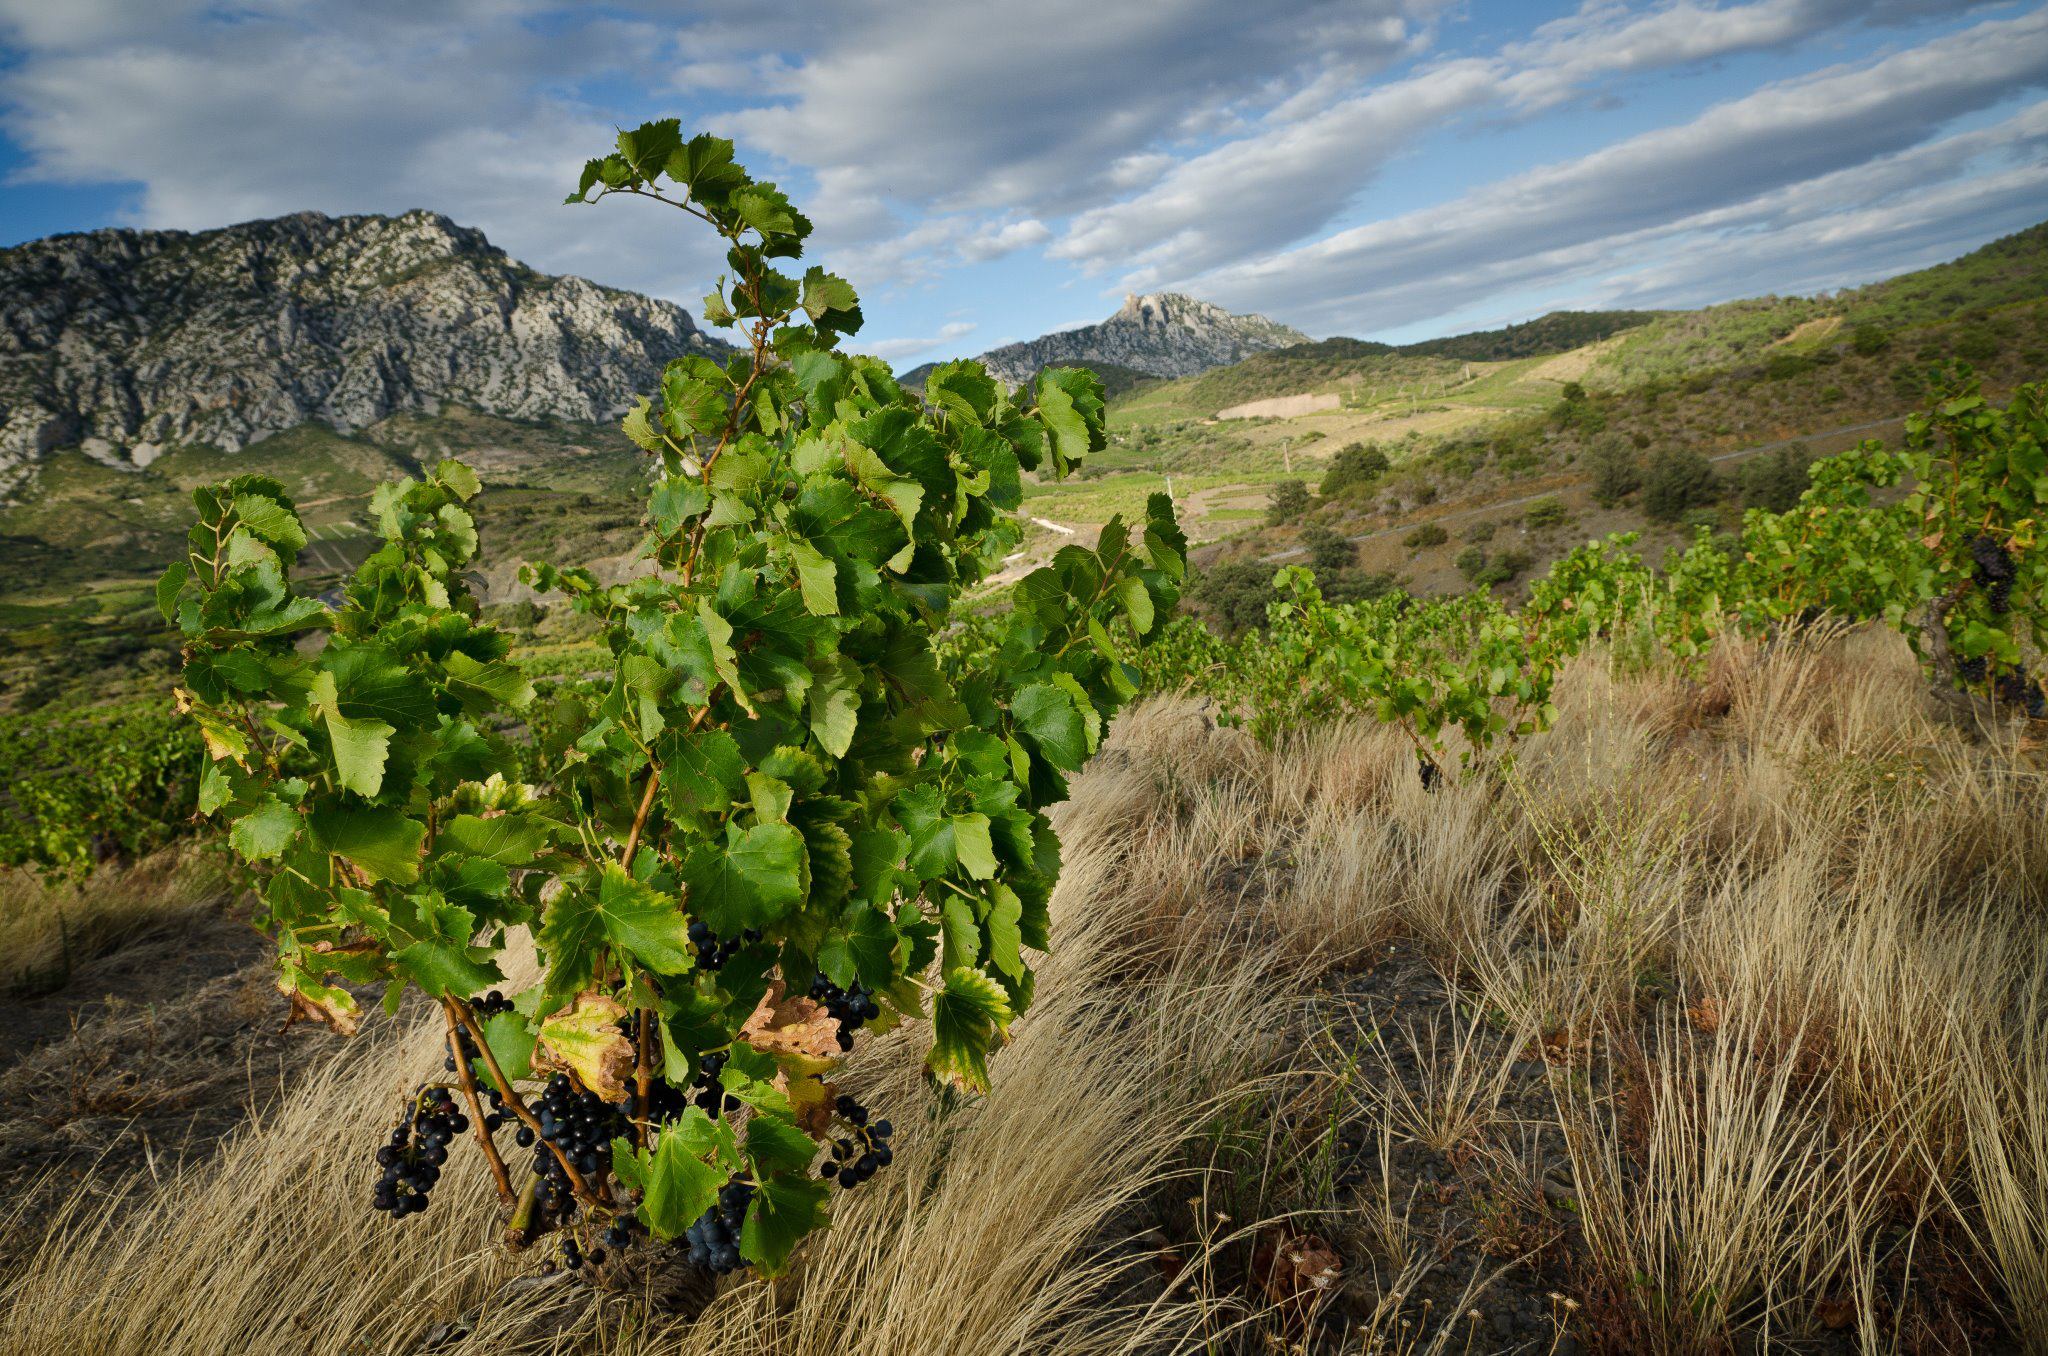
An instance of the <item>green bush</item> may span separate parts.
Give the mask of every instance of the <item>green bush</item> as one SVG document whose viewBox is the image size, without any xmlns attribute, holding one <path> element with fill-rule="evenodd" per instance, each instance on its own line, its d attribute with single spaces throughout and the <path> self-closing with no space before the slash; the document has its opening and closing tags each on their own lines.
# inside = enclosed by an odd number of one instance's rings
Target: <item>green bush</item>
<svg viewBox="0 0 2048 1356">
<path fill-rule="evenodd" d="M 1270 491 L 1268 510 L 1268 523 L 1276 525 L 1292 521 L 1302 516 L 1310 507 L 1310 499 L 1305 482 L 1298 480 L 1284 480 L 1275 484 Z"/>
<path fill-rule="evenodd" d="M 1350 539 L 1327 527 L 1317 524 L 1305 528 L 1302 534 L 1302 541 L 1307 550 L 1312 568 L 1320 579 L 1349 568 L 1356 560 L 1356 545 Z"/>
<path fill-rule="evenodd" d="M 1780 352 L 1772 355 L 1765 363 L 1764 374 L 1768 380 L 1779 381 L 1790 379 L 1811 370 L 1815 365 L 1813 359 L 1799 353 Z"/>
<path fill-rule="evenodd" d="M 1567 523 L 1573 516 L 1565 504 L 1553 494 L 1534 501 L 1523 514 L 1524 524 L 1533 531 L 1557 527 Z"/>
<path fill-rule="evenodd" d="M 1737 476 L 1743 507 L 1760 508 L 1781 514 L 1796 505 L 1809 482 L 1809 466 L 1813 458 L 1802 443 L 1778 451 L 1754 457 L 1742 465 Z"/>
<path fill-rule="evenodd" d="M 1266 620 L 1266 607 L 1275 595 L 1273 589 L 1274 567 L 1256 562 L 1234 562 L 1213 566 L 1192 575 L 1187 595 L 1190 601 L 1214 615 L 1220 629 L 1227 635 L 1236 635 L 1250 629 L 1264 628 Z"/>
<path fill-rule="evenodd" d="M 1510 582 L 1530 567 L 1533 558 L 1522 550 L 1507 550 L 1494 557 L 1480 547 L 1472 546 L 1461 552 L 1454 562 L 1455 566 L 1474 588 L 1489 588 Z"/>
<path fill-rule="evenodd" d="M 1850 345 L 1854 352 L 1863 356 L 1874 356 L 1890 346 L 1892 339 L 1891 332 L 1878 324 L 1864 323 L 1855 327 L 1850 336 Z"/>
<path fill-rule="evenodd" d="M 1426 523 L 1409 532 L 1403 539 L 1403 545 L 1412 550 L 1419 550 L 1439 545 L 1449 540 L 1449 535 L 1446 529 L 1436 523 Z"/>
<path fill-rule="evenodd" d="M 1347 570 L 1332 576 L 1321 584 L 1321 592 L 1327 601 L 1337 604 L 1369 602 L 1393 592 L 1399 587 L 1399 578 L 1392 572 L 1370 572 Z"/>
<path fill-rule="evenodd" d="M 1644 508 L 1651 517 L 1659 521 L 1672 522 L 1679 520 L 1688 510 L 1711 503 L 1718 497 L 1719 485 L 1711 464 L 1705 456 L 1692 449 L 1664 448 L 1651 455 L 1644 478 Z"/>
<path fill-rule="evenodd" d="M 1321 495 L 1327 499 L 1370 485 L 1390 469 L 1391 464 L 1386 454 L 1376 446 L 1353 443 L 1341 449 L 1333 456 L 1325 471 L 1320 488 Z"/>
<path fill-rule="evenodd" d="M 1487 542 L 1493 538 L 1498 527 L 1493 521 L 1482 521 L 1474 524 L 1466 530 L 1464 537 L 1469 542 Z"/>
<path fill-rule="evenodd" d="M 1627 442 L 1618 436 L 1604 436 L 1593 441 L 1585 457 L 1591 475 L 1593 499 L 1603 507 L 1611 508 L 1641 486 L 1641 469 L 1635 452 Z"/>
<path fill-rule="evenodd" d="M 1985 363 L 1993 361 L 1998 357 L 2003 347 L 1998 336 L 1985 326 L 1973 326 L 1962 331 L 1956 338 L 1954 350 L 1956 356 L 1971 363 Z"/>
</svg>

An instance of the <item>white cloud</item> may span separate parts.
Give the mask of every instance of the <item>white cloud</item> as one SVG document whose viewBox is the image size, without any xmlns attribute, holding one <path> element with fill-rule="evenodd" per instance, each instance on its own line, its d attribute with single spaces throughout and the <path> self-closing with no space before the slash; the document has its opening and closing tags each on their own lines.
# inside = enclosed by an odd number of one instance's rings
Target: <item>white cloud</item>
<svg viewBox="0 0 2048 1356">
<path fill-rule="evenodd" d="M 842 28 L 826 27 L 776 92 L 787 101 L 736 113 L 731 125 L 778 156 L 823 170 L 855 167 L 894 198 L 942 210 L 1020 210 L 1043 215 L 1090 203 L 1130 159 L 1183 137 L 1201 116 L 1258 96 L 1273 82 L 1337 58 L 1375 70 L 1402 53 L 1414 27 L 1442 7 L 1443 0 L 1277 0 L 1254 6 L 1238 0 L 1150 0 L 1136 4 L 1104 4 L 1097 0 L 1049 0 L 993 5 L 940 0 L 884 0 Z"/>
<path fill-rule="evenodd" d="M 709 234 L 647 203 L 557 206 L 583 160 L 646 107 L 739 136 L 747 162 L 787 179 L 818 223 L 821 258 L 865 288 L 878 317 L 899 289 L 928 289 L 949 272 L 1034 253 L 1137 290 L 1173 285 L 1315 328 L 1378 329 L 1455 310 L 1552 273 L 1619 296 L 1667 295 L 1696 258 L 1699 278 L 1731 280 L 1782 248 L 1787 276 L 1825 277 L 1862 247 L 1899 259 L 1968 233 L 1954 213 L 2013 213 L 2041 151 L 2021 137 L 1992 145 L 1928 141 L 1949 121 L 2041 84 L 2042 14 L 1977 28 L 1855 67 L 1784 83 L 1572 162 L 1506 177 L 1443 206 L 1329 234 L 1425 138 L 1447 127 L 1489 132 L 1481 116 L 1533 119 L 1569 102 L 1607 98 L 1644 74 L 1814 43 L 1864 25 L 1908 24 L 1976 8 L 1972 0 L 1600 0 L 1506 45 L 1431 59 L 1438 38 L 1460 21 L 1459 0 L 1144 0 L 1016 0 L 993 6 L 946 0 L 761 0 L 716 11 L 700 0 L 566 6 L 554 0 L 0 0 L 0 94 L 6 129 L 27 157 L 22 193 L 45 183 L 110 186 L 136 224 L 200 227 L 292 211 L 443 210 L 530 263 L 695 302 L 723 263 Z M 1852 171 L 1931 195 L 1925 213 L 1846 201 Z M 1967 156 L 1973 180 L 1913 151 L 1936 144 Z M 1684 238 L 1687 260 L 1659 251 Z"/>
<path fill-rule="evenodd" d="M 973 322 L 951 322 L 942 326 L 937 336 L 922 338 L 903 338 L 858 342 L 857 347 L 862 351 L 893 363 L 906 358 L 923 354 L 942 345 L 952 343 L 975 331 L 977 327 Z"/>
<path fill-rule="evenodd" d="M 28 54 L 0 77 L 7 133 L 30 155 L 18 183 L 137 183 L 130 224 L 190 229 L 308 209 L 338 214 L 431 207 L 484 231 L 508 252 L 554 271 L 589 272 L 606 281 L 695 302 L 719 267 L 717 241 L 693 222 L 631 202 L 576 209 L 560 205 L 584 159 L 610 145 L 612 121 L 549 91 L 551 80 L 594 79 L 652 35 L 630 23 L 607 19 L 544 35 L 519 23 L 526 7 L 492 0 L 409 8 L 386 0 L 311 10 L 310 0 L 245 3 L 227 23 L 200 15 L 175 28 L 153 21 L 154 4 L 95 0 L 105 22 L 134 16 L 132 40 L 97 43 L 83 26 L 55 34 L 32 0 L 9 0 L 0 17 Z"/>
<path fill-rule="evenodd" d="M 1891 195 L 1961 174 L 1981 157 L 2001 152 L 2037 164 L 2042 152 L 2034 123 L 2039 107 L 2004 123 L 1996 138 L 1965 135 L 1916 150 L 1930 128 L 2048 82 L 2048 12 L 1982 25 L 1858 67 L 1830 70 L 1721 104 L 1687 124 L 1642 134 L 1578 159 L 1492 183 L 1448 204 L 1336 233 L 1314 243 L 1212 271 L 1197 281 L 1198 292 L 1225 305 L 1259 306 L 1307 328 L 1373 332 L 1452 312 L 1491 292 L 1587 272 L 1610 272 L 1650 240 L 1689 231 L 1784 230 L 1825 210 L 1848 210 L 1840 195 L 1855 183 L 1875 183 Z M 1744 243 L 1752 259 L 1770 260 L 1776 245 L 1754 235 Z M 1860 167 L 1865 179 L 1831 177 Z"/>
<path fill-rule="evenodd" d="M 1591 91 L 1605 79 L 1787 46 L 1853 20 L 1875 24 L 1975 6 L 1929 0 L 1758 0 L 1750 4 L 1710 8 L 1686 2 L 1643 13 L 1609 5 L 1545 26 L 1527 41 L 1509 45 L 1497 55 L 1439 62 L 1403 79 L 1338 97 L 1333 82 L 1317 81 L 1281 104 L 1246 135 L 1158 172 L 1141 193 L 1078 213 L 1051 253 L 1094 270 L 1115 270 L 1121 287 L 1143 291 L 1305 239 L 1341 214 L 1383 170 L 1427 133 L 1470 111 L 1503 106 L 1525 114 Z"/>
</svg>

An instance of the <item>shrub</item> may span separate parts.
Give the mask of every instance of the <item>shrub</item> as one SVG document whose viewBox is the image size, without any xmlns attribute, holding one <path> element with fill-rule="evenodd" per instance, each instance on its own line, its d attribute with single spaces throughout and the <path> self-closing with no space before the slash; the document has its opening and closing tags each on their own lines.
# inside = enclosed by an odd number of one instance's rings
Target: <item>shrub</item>
<svg viewBox="0 0 2048 1356">
<path fill-rule="evenodd" d="M 1468 528 L 1465 533 L 1465 539 L 1469 542 L 1486 542 L 1492 539 L 1497 529 L 1497 525 L 1491 521 L 1481 521 Z"/>
<path fill-rule="evenodd" d="M 1265 626 L 1267 604 L 1274 597 L 1273 582 L 1275 571 L 1272 566 L 1254 562 L 1233 562 L 1214 566 L 1193 575 L 1188 592 L 1189 600 L 1213 614 L 1221 630 L 1229 636 Z"/>
<path fill-rule="evenodd" d="M 1403 545 L 1412 550 L 1419 550 L 1442 544 L 1450 539 L 1446 529 L 1435 523 L 1426 523 L 1409 532 L 1403 539 Z"/>
<path fill-rule="evenodd" d="M 1768 380 L 1779 381 L 1790 379 L 1811 370 L 1815 365 L 1811 358 L 1801 354 L 1788 352 L 1780 352 L 1772 355 L 1765 363 L 1764 374 Z"/>
<path fill-rule="evenodd" d="M 1542 530 L 1563 525 L 1571 519 L 1572 514 L 1565 504 L 1554 495 L 1548 495 L 1533 502 L 1524 513 L 1523 517 L 1526 527 L 1533 531 Z"/>
<path fill-rule="evenodd" d="M 1644 478 L 1644 508 L 1652 518 L 1665 522 L 1677 521 L 1687 510 L 1713 502 L 1718 496 L 1718 483 L 1711 464 L 1705 456 L 1692 449 L 1666 448 L 1654 453 L 1649 461 Z"/>
<path fill-rule="evenodd" d="M 1971 326 L 1957 336 L 1953 350 L 1957 357 L 1973 363 L 1984 363 L 1993 361 L 1999 356 L 2002 346 L 1998 336 L 1986 326 Z"/>
<path fill-rule="evenodd" d="M 1754 457 L 1741 466 L 1737 478 L 1744 508 L 1765 508 L 1772 512 L 1785 512 L 1796 504 L 1809 483 L 1810 454 L 1802 443 L 1778 451 Z"/>
<path fill-rule="evenodd" d="M 1494 557 L 1480 547 L 1473 546 L 1460 553 L 1454 562 L 1455 566 L 1471 585 L 1477 588 L 1488 588 L 1509 582 L 1528 569 L 1532 562 L 1531 556 L 1522 550 L 1508 550 Z"/>
<path fill-rule="evenodd" d="M 1864 323 L 1855 327 L 1850 336 L 1850 345 L 1854 352 L 1863 356 L 1874 356 L 1890 346 L 1892 339 L 1890 331 L 1875 323 Z"/>
<path fill-rule="evenodd" d="M 1303 529 L 1302 542 L 1307 549 L 1312 568 L 1320 579 L 1351 567 L 1356 558 L 1356 544 L 1331 528 L 1316 524 Z"/>
<path fill-rule="evenodd" d="M 1592 477 L 1592 492 L 1594 500 L 1603 507 L 1610 508 L 1641 487 L 1641 472 L 1637 456 L 1628 443 L 1618 436 L 1606 436 L 1594 440 L 1587 453 L 1587 464 Z"/>
<path fill-rule="evenodd" d="M 1390 469 L 1391 464 L 1385 453 L 1375 446 L 1352 442 L 1334 455 L 1326 468 L 1320 488 L 1321 495 L 1327 499 L 1344 493 L 1349 490 L 1370 485 Z"/>
<path fill-rule="evenodd" d="M 1394 592 L 1399 586 L 1399 577 L 1392 572 L 1369 572 L 1347 570 L 1331 577 L 1321 588 L 1324 598 L 1329 602 L 1338 604 L 1368 602 Z"/>
<path fill-rule="evenodd" d="M 1596 433 L 1606 427 L 1606 415 L 1599 405 L 1586 398 L 1581 387 L 1581 393 L 1578 397 L 1561 399 L 1550 411 L 1551 420 L 1559 429 Z M 1569 383 L 1567 390 L 1578 385 Z"/>
<path fill-rule="evenodd" d="M 1302 516 L 1310 507 L 1310 499 L 1305 482 L 1291 479 L 1277 482 L 1270 491 L 1268 511 L 1268 522 L 1276 525 L 1292 521 Z"/>
</svg>

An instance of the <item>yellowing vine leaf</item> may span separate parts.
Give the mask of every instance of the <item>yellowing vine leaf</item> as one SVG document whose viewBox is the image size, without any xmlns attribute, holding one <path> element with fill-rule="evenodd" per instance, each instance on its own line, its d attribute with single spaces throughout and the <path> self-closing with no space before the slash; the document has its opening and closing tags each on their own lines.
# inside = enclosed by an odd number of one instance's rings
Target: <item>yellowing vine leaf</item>
<svg viewBox="0 0 2048 1356">
<path fill-rule="evenodd" d="M 586 991 L 578 996 L 568 1009 L 545 1019 L 539 1027 L 533 1067 L 537 1070 L 559 1070 L 571 1072 L 589 1089 L 609 1101 L 622 1101 L 627 1094 L 627 1080 L 634 1072 L 636 1055 L 633 1043 L 618 1028 L 628 1009 L 607 995 Z"/>
</svg>

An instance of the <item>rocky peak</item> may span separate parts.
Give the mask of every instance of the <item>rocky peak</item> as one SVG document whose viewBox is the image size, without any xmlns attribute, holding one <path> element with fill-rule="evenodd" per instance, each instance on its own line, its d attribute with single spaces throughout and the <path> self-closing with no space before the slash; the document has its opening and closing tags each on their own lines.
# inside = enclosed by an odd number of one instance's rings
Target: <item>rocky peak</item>
<svg viewBox="0 0 2048 1356">
<path fill-rule="evenodd" d="M 1233 363 L 1259 352 L 1308 341 L 1307 335 L 1256 314 L 1236 315 L 1205 301 L 1179 293 L 1127 294 L 1118 310 L 1103 322 L 1000 347 L 981 356 L 992 372 L 1008 382 L 1024 382 L 1044 367 L 1063 364 L 1107 364 L 1166 378 L 1192 375 L 1213 367 Z"/>
<path fill-rule="evenodd" d="M 347 432 L 403 411 L 435 411 L 448 402 L 516 418 L 607 419 L 655 385 L 665 364 L 683 352 L 723 352 L 680 306 L 574 278 L 544 275 L 511 259 L 479 232 L 427 210 L 391 216 L 300 213 L 203 232 L 110 229 L 56 236 L 0 251 L 0 494 L 19 488 L 36 461 L 56 448 L 75 447 L 110 465 L 144 465 L 171 445 L 202 444 L 229 451 L 315 419 Z"/>
</svg>

